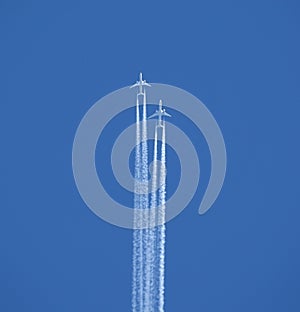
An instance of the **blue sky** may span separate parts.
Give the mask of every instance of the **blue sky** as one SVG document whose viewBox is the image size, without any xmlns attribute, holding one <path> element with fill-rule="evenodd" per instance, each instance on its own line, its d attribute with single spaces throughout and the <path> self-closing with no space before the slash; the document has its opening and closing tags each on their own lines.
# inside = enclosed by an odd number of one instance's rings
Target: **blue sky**
<svg viewBox="0 0 300 312">
<path fill-rule="evenodd" d="M 115 227 L 96 217 L 85 205 L 78 194 L 72 175 L 71 158 L 72 143 L 77 126 L 86 111 L 100 98 L 114 90 L 134 82 L 140 70 L 148 81 L 167 83 L 185 89 L 202 100 L 213 114 L 222 130 L 228 152 L 228 170 L 223 190 L 213 208 L 204 216 L 197 215 L 199 196 L 181 214 L 167 225 L 166 311 L 251 311 L 264 312 L 299 311 L 300 272 L 299 181 L 299 107 L 300 99 L 299 84 L 300 50 L 299 35 L 300 7 L 297 1 L 286 0 L 222 1 L 147 2 L 129 1 L 4 1 L 0 2 L 1 44 L 1 73 L 2 143 L 1 171 L 2 203 L 0 213 L 0 311 L 129 311 L 131 296 L 131 231 Z"/>
</svg>

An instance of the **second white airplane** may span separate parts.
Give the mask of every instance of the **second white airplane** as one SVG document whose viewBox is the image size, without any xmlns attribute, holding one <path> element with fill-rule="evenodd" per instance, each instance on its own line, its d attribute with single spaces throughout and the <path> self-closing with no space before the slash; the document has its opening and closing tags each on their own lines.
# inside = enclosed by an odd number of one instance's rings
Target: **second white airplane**
<svg viewBox="0 0 300 312">
<path fill-rule="evenodd" d="M 163 125 L 162 121 L 163 121 L 162 117 L 164 116 L 169 117 L 171 117 L 171 115 L 167 113 L 165 109 L 162 108 L 162 100 L 159 101 L 159 107 L 157 111 L 156 109 L 156 112 L 150 116 L 149 115 L 148 119 L 156 117 L 158 117 L 158 121 L 157 126 L 159 127 L 163 127 Z"/>
</svg>

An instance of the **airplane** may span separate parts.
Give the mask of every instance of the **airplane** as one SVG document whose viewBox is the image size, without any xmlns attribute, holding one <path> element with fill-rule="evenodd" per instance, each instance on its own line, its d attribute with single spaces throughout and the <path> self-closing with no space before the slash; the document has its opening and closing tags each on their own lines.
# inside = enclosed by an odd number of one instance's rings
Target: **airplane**
<svg viewBox="0 0 300 312">
<path fill-rule="evenodd" d="M 171 115 L 167 113 L 165 109 L 162 108 L 162 100 L 160 100 L 159 103 L 159 108 L 155 113 L 148 117 L 148 119 L 152 118 L 157 116 L 158 117 L 158 121 L 157 126 L 159 127 L 163 127 L 162 118 L 163 116 L 170 117 L 171 117 Z"/>
<path fill-rule="evenodd" d="M 133 85 L 129 88 L 139 87 L 139 94 L 143 93 L 142 87 L 145 86 L 151 87 L 152 86 L 145 81 L 147 80 L 143 80 L 142 77 L 142 73 L 140 73 L 139 76 L 139 81 L 138 81 Z"/>
</svg>

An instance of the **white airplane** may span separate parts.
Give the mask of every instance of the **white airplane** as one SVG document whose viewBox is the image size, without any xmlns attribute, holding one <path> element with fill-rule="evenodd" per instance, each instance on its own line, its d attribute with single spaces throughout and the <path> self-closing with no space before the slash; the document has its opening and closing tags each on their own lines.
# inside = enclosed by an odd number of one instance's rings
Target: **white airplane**
<svg viewBox="0 0 300 312">
<path fill-rule="evenodd" d="M 133 85 L 129 88 L 139 87 L 139 93 L 143 93 L 142 87 L 145 86 L 151 87 L 152 86 L 145 81 L 147 80 L 143 80 L 142 77 L 142 73 L 140 73 L 139 76 L 139 81 L 138 81 Z"/>
<path fill-rule="evenodd" d="M 156 109 L 156 112 L 150 116 L 149 115 L 148 119 L 156 117 L 158 117 L 158 122 L 157 126 L 159 127 L 163 127 L 162 121 L 162 117 L 164 116 L 169 117 L 171 117 L 171 115 L 167 113 L 165 109 L 162 108 L 162 100 L 159 101 L 159 107 L 157 111 Z"/>
</svg>

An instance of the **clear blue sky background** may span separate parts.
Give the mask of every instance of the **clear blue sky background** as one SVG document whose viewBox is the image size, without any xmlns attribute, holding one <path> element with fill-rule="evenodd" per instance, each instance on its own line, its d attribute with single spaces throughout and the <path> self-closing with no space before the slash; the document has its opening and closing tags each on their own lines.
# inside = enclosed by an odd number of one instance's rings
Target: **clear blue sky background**
<svg viewBox="0 0 300 312">
<path fill-rule="evenodd" d="M 75 131 L 83 115 L 95 101 L 110 92 L 135 81 L 141 69 L 147 80 L 175 85 L 187 90 L 201 99 L 215 116 L 223 132 L 228 152 L 228 172 L 222 193 L 212 209 L 204 216 L 197 215 L 199 197 L 195 199 L 183 213 L 167 225 L 166 311 L 245 312 L 300 312 L 299 176 L 300 50 L 300 4 L 297 0 L 209 1 L 14 1 L 1 0 L 0 4 L 1 46 L 1 147 L 0 274 L 0 312 L 24 311 L 37 312 L 130 311 L 131 291 L 131 231 L 111 226 L 95 216 L 85 205 L 78 194 L 72 175 L 71 152 Z"/>
</svg>

